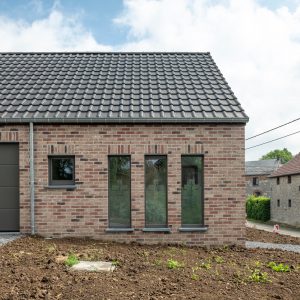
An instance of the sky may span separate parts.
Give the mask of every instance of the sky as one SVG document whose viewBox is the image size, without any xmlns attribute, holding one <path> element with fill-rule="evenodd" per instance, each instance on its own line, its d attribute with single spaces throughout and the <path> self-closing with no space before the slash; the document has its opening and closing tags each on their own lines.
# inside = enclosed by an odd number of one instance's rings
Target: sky
<svg viewBox="0 0 300 300">
<path fill-rule="evenodd" d="M 257 134 L 300 117 L 300 0 L 122 0 L 0 0 L 0 51 L 159 51 L 209 51 L 225 77 L 250 119 L 246 126 L 246 138 Z M 246 150 L 246 160 L 256 160 L 271 150 L 287 148 L 295 155 L 300 152 L 300 133 L 271 143 Z M 246 148 L 260 144 L 295 132 L 300 131 L 300 120 L 256 138 L 246 141 Z"/>
</svg>

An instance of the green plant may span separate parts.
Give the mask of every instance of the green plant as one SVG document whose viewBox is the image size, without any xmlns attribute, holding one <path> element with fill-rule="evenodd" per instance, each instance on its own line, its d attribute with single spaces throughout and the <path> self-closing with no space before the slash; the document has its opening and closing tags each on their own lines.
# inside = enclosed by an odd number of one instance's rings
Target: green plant
<svg viewBox="0 0 300 300">
<path fill-rule="evenodd" d="M 219 264 L 224 263 L 224 259 L 220 256 L 216 256 L 215 258 L 214 256 L 214 261 Z"/>
<path fill-rule="evenodd" d="M 277 264 L 274 262 L 269 262 L 267 266 L 273 270 L 277 272 L 290 272 L 290 267 L 287 265 L 285 265 L 281 263 Z"/>
<path fill-rule="evenodd" d="M 255 267 L 259 268 L 260 266 L 261 268 L 261 264 L 262 265 L 260 261 L 255 261 Z"/>
<path fill-rule="evenodd" d="M 194 280 L 199 280 L 199 275 L 198 275 L 194 273 L 191 275 L 191 279 Z"/>
<path fill-rule="evenodd" d="M 211 262 L 209 261 L 207 262 L 203 262 L 200 266 L 200 267 L 208 270 L 211 269 Z"/>
<path fill-rule="evenodd" d="M 271 280 L 269 280 L 268 273 L 264 272 L 262 272 L 258 269 L 254 269 L 256 270 L 253 270 L 251 276 L 250 274 L 249 279 L 250 281 L 262 283 L 271 282 Z"/>
<path fill-rule="evenodd" d="M 264 221 L 268 221 L 270 218 L 270 198 L 264 197 L 263 196 L 257 197 L 253 195 L 249 196 L 248 197 L 246 203 L 246 209 L 247 217 L 251 219 L 259 220 Z"/>
<path fill-rule="evenodd" d="M 177 261 L 172 259 L 168 259 L 167 263 L 167 267 L 170 269 L 176 269 L 184 267 L 184 264 L 181 264 L 181 263 Z"/>
<path fill-rule="evenodd" d="M 117 259 L 113 259 L 112 261 L 112 265 L 115 266 L 120 266 L 120 263 Z"/>
<path fill-rule="evenodd" d="M 79 261 L 76 255 L 74 254 L 69 254 L 67 258 L 64 263 L 65 263 L 65 265 L 70 267 L 74 266 L 74 265 L 79 263 Z"/>
</svg>

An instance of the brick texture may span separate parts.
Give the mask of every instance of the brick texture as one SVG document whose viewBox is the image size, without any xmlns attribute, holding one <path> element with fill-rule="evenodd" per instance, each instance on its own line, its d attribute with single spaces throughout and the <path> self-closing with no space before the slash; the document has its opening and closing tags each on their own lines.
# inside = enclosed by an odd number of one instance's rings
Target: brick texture
<svg viewBox="0 0 300 300">
<path fill-rule="evenodd" d="M 167 125 L 35 125 L 34 130 L 35 155 L 36 211 L 36 229 L 38 234 L 49 237 L 58 237 L 73 236 L 125 242 L 134 241 L 144 243 L 176 243 L 194 245 L 244 244 L 245 202 L 244 154 L 244 125 L 237 124 L 199 125 L 195 124 L 187 125 Z M 132 226 L 135 230 L 131 233 L 105 233 L 108 223 L 108 154 L 131 154 L 132 202 Z M 172 233 L 143 233 L 145 219 L 144 202 L 144 156 L 148 154 L 165 154 L 168 159 L 168 223 Z M 204 207 L 205 225 L 209 226 L 207 232 L 178 232 L 181 222 L 181 154 L 204 154 Z M 29 125 L 5 125 L 0 127 L 0 142 L 14 141 L 20 143 L 20 210 L 21 232 L 30 233 L 29 160 L 28 140 L 29 136 Z M 75 155 L 76 190 L 48 189 L 48 156 L 53 154 L 63 155 L 68 154 Z"/>
</svg>

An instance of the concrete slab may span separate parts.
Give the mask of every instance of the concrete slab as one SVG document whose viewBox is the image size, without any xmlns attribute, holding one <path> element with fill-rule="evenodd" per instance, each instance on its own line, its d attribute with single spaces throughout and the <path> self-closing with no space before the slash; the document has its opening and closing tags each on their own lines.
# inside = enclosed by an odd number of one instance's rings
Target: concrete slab
<svg viewBox="0 0 300 300">
<path fill-rule="evenodd" d="M 98 261 L 94 262 L 90 261 L 80 261 L 79 263 L 71 267 L 72 270 L 80 271 L 99 272 L 105 271 L 106 272 L 110 272 L 114 271 L 115 267 L 111 262 L 106 262 Z"/>
<path fill-rule="evenodd" d="M 4 232 L 6 233 L 0 232 L 0 246 L 12 241 L 22 236 L 21 235 L 20 233 L 10 233 Z"/>
</svg>

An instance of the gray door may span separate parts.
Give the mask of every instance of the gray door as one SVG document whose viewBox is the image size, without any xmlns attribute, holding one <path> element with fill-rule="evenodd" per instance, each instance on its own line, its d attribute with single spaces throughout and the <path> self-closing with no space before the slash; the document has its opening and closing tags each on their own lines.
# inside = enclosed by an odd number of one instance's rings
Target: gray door
<svg viewBox="0 0 300 300">
<path fill-rule="evenodd" d="M 7 143 L 1 144 L 0 142 L 0 231 L 19 231 L 19 149 L 18 144 L 11 144 Z"/>
</svg>

